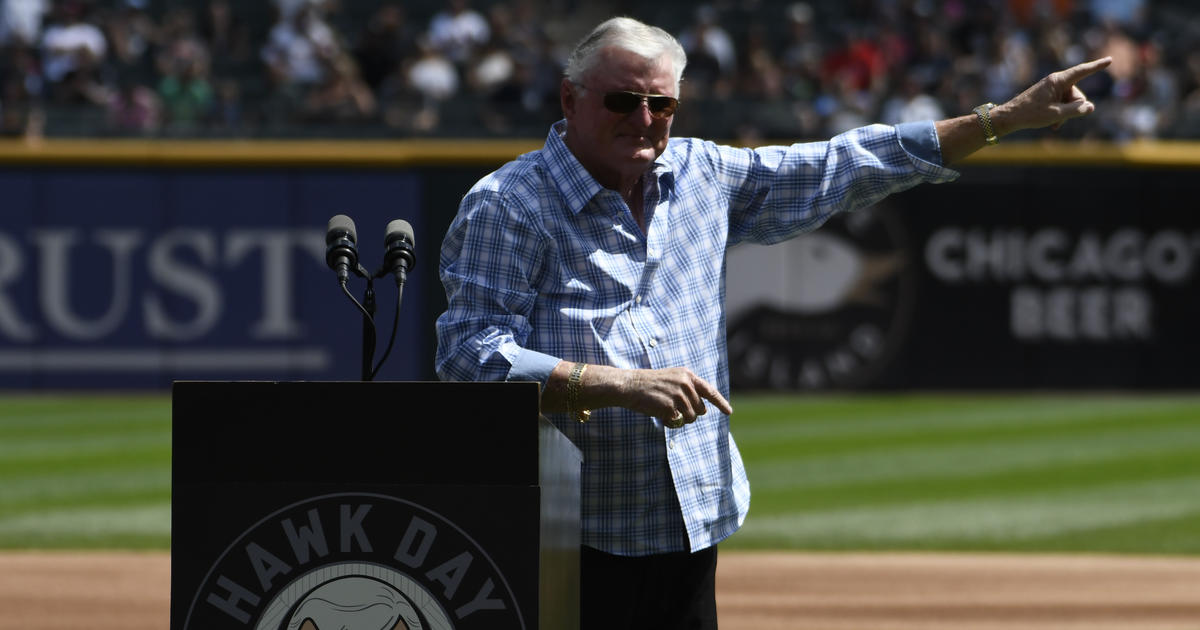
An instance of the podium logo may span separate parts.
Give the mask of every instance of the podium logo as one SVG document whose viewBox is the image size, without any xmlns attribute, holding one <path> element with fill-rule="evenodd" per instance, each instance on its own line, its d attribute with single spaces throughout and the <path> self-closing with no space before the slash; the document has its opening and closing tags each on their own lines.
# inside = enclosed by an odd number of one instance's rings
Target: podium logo
<svg viewBox="0 0 1200 630">
<path fill-rule="evenodd" d="M 488 628 L 526 628 L 508 582 L 488 553 L 457 525 L 420 505 L 390 496 L 366 493 L 345 493 L 313 498 L 278 510 L 248 530 L 220 555 L 192 600 L 184 624 L 184 629 L 245 628 L 256 630 L 466 630 Z"/>
</svg>

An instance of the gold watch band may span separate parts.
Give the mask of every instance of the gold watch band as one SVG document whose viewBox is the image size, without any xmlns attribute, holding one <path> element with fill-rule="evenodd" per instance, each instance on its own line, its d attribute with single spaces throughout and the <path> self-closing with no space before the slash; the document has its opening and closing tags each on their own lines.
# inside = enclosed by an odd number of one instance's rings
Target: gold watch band
<svg viewBox="0 0 1200 630">
<path fill-rule="evenodd" d="M 985 141 L 987 145 L 994 145 L 998 143 L 998 139 L 994 131 L 990 114 L 991 110 L 996 107 L 994 103 L 989 102 L 978 106 L 973 109 L 983 130 Z"/>
<path fill-rule="evenodd" d="M 579 397 L 582 386 L 582 377 L 587 368 L 587 364 L 580 362 L 576 362 L 573 366 L 569 376 L 566 390 L 568 413 L 575 417 L 578 422 L 583 423 L 587 422 L 590 416 L 590 410 L 582 409 L 579 408 Z"/>
</svg>

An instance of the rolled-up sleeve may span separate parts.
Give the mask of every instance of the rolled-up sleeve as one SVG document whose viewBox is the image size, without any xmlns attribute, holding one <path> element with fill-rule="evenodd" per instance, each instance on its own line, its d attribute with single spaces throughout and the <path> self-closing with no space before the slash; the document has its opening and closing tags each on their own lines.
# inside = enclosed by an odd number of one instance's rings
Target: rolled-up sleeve
<svg viewBox="0 0 1200 630">
<path fill-rule="evenodd" d="M 447 231 L 441 248 L 440 277 L 446 292 L 448 308 L 436 321 L 437 347 L 435 369 L 442 380 L 513 380 L 545 382 L 560 359 L 522 347 L 532 331 L 529 321 L 537 299 L 537 292 L 530 280 L 540 257 L 542 235 L 531 221 L 524 220 L 521 208 L 509 207 L 495 191 L 477 190 L 465 196 L 457 216 Z"/>
<path fill-rule="evenodd" d="M 896 129 L 902 148 L 919 160 L 940 166 L 944 166 L 940 148 L 940 143 L 933 120 L 932 121 L 908 122 L 896 125 Z"/>
</svg>

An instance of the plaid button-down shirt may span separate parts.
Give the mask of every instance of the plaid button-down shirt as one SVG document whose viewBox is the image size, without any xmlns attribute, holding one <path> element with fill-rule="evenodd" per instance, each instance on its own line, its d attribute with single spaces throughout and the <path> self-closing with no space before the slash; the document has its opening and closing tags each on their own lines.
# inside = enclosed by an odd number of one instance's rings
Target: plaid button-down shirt
<svg viewBox="0 0 1200 630">
<path fill-rule="evenodd" d="M 449 306 L 437 321 L 437 372 L 443 380 L 545 380 L 560 359 L 636 369 L 685 366 L 729 396 L 724 304 L 726 249 L 739 242 L 775 243 L 816 228 L 834 213 L 869 206 L 889 194 L 922 183 L 954 180 L 958 173 L 941 166 L 933 123 L 868 127 L 844 133 L 827 142 L 752 149 L 733 148 L 691 138 L 673 138 L 644 181 L 645 234 L 618 193 L 601 187 L 565 146 L 563 121 L 553 126 L 543 149 L 521 156 L 478 182 L 465 196 L 442 245 L 440 271 Z M 750 495 L 748 480 L 726 416 L 708 403 L 708 413 L 680 429 L 666 429 L 661 421 L 621 408 L 596 409 L 586 425 L 558 413 L 548 416 L 582 451 L 582 543 L 613 554 L 638 555 L 707 548 L 732 534 L 745 521 Z"/>
</svg>

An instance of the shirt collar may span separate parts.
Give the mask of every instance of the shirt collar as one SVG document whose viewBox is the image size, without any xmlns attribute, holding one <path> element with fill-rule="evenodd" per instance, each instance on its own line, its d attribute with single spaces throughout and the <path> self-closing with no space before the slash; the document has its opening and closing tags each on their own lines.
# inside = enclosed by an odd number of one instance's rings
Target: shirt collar
<svg viewBox="0 0 1200 630">
<path fill-rule="evenodd" d="M 566 202 L 567 208 L 573 213 L 578 213 L 598 194 L 604 189 L 578 160 L 566 145 L 564 140 L 567 124 L 565 120 L 560 120 L 552 126 L 548 135 L 543 152 L 545 164 L 554 184 Z M 663 155 L 652 166 L 650 173 L 659 180 L 660 185 L 669 183 L 672 170 L 669 160 L 665 159 Z M 667 182 L 662 180 L 664 174 L 668 176 Z"/>
</svg>

